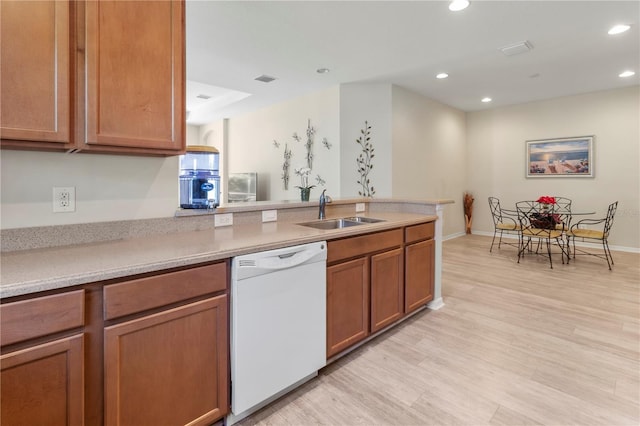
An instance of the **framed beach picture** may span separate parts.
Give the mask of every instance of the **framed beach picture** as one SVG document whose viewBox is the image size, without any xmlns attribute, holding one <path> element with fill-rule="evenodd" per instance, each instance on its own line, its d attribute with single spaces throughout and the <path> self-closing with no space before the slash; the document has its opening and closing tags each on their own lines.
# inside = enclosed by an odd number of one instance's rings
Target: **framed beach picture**
<svg viewBox="0 0 640 426">
<path fill-rule="evenodd" d="M 593 136 L 576 137 L 526 141 L 526 163 L 527 169 L 526 178 L 565 177 L 594 177 L 593 156 Z"/>
</svg>

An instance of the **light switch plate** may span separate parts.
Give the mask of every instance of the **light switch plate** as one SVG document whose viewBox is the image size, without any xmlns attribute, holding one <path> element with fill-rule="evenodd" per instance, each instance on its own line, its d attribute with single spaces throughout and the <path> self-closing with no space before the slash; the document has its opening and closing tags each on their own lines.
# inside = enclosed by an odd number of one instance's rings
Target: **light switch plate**
<svg viewBox="0 0 640 426">
<path fill-rule="evenodd" d="M 365 210 L 365 203 L 356 203 L 356 213 L 364 212 Z"/>
<path fill-rule="evenodd" d="M 214 226 L 216 227 L 229 226 L 233 225 L 233 213 L 226 213 L 222 214 L 215 214 L 214 219 Z"/>
<path fill-rule="evenodd" d="M 266 211 L 262 211 L 262 222 L 268 222 L 277 221 L 277 210 L 264 210 Z"/>
</svg>

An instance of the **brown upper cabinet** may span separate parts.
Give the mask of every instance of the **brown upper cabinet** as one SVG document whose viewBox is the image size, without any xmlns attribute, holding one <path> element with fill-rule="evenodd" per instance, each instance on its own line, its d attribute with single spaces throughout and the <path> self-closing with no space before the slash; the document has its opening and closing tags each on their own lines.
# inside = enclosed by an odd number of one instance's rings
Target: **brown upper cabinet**
<svg viewBox="0 0 640 426">
<path fill-rule="evenodd" d="M 71 101 L 73 97 L 73 61 L 74 23 L 72 5 L 67 1 L 2 1 L 0 5 L 0 92 L 1 96 L 0 115 L 0 135 L 2 139 L 2 146 L 33 147 L 39 146 L 45 149 L 73 149 L 71 138 Z"/>
<path fill-rule="evenodd" d="M 162 155 L 176 155 L 185 151 L 185 1 L 154 1 L 134 2 L 122 1 L 44 2 L 2 2 L 2 147 L 10 148 L 74 150 L 92 152 Z M 24 27 L 44 32 L 43 37 L 36 37 Z"/>
</svg>

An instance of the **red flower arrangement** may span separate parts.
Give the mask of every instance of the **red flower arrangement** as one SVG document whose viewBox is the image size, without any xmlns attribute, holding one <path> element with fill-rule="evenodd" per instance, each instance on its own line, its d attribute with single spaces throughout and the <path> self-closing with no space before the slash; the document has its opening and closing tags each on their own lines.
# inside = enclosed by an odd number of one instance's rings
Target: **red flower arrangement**
<svg viewBox="0 0 640 426">
<path fill-rule="evenodd" d="M 546 204 L 556 204 L 556 202 L 555 197 L 549 196 L 542 196 L 535 200 L 539 203 Z"/>
</svg>

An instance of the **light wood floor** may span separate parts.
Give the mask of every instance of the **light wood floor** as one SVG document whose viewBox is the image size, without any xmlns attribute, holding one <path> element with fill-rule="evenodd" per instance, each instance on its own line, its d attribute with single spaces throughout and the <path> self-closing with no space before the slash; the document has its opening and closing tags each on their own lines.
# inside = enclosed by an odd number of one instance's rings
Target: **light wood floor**
<svg viewBox="0 0 640 426">
<path fill-rule="evenodd" d="M 548 268 L 548 258 L 528 255 L 520 264 L 516 263 L 516 248 L 505 246 L 489 254 L 490 237 L 471 235 L 443 242 L 443 293 L 445 305 L 440 311 L 425 311 L 322 370 L 317 378 L 243 421 L 241 425 L 416 425 L 445 424 L 474 425 L 640 425 L 640 254 L 614 252 L 615 269 L 609 272 L 605 260 L 584 256 L 564 266 L 558 261 L 553 270 Z"/>
</svg>

